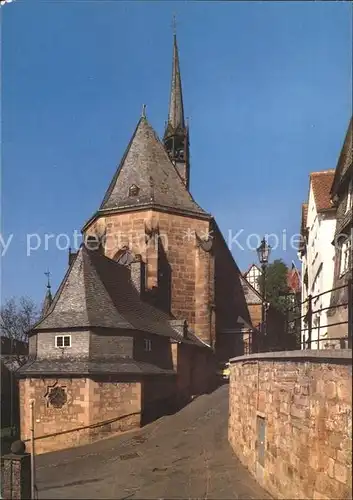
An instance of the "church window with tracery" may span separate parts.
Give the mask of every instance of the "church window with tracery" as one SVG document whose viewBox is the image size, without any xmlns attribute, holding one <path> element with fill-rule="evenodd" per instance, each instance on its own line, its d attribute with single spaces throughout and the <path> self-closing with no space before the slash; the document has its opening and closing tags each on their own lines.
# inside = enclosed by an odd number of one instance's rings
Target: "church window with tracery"
<svg viewBox="0 0 353 500">
<path fill-rule="evenodd" d="M 59 409 L 63 407 L 67 401 L 67 395 L 65 389 L 62 387 L 55 387 L 51 389 L 50 390 L 48 396 L 47 395 L 49 405 L 55 408 Z"/>
</svg>

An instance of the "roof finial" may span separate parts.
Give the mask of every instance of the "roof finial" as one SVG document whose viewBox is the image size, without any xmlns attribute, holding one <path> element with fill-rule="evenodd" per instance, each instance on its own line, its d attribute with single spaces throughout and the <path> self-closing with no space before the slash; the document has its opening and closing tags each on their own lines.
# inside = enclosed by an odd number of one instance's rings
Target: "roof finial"
<svg viewBox="0 0 353 500">
<path fill-rule="evenodd" d="M 144 118 L 146 118 L 146 106 L 144 103 L 142 109 L 142 115 L 140 115 Z"/>
<path fill-rule="evenodd" d="M 47 272 L 43 273 L 47 276 L 47 287 L 49 291 L 51 289 L 50 278 L 51 274 L 48 268 Z"/>
<path fill-rule="evenodd" d="M 173 35 L 176 36 L 176 26 L 177 22 L 176 21 L 176 16 L 174 12 L 172 20 L 172 25 Z"/>
</svg>

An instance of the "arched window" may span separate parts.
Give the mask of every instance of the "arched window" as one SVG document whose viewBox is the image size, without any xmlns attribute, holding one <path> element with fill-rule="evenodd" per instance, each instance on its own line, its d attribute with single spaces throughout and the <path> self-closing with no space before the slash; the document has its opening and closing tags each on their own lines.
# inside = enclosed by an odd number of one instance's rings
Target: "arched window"
<svg viewBox="0 0 353 500">
<path fill-rule="evenodd" d="M 134 197 L 138 195 L 139 191 L 139 187 L 136 185 L 134 184 L 130 186 L 129 191 L 129 197 Z"/>
<path fill-rule="evenodd" d="M 130 250 L 128 247 L 123 247 L 122 249 L 117 252 L 114 258 L 114 260 L 120 264 L 125 266 L 129 266 L 134 260 L 134 255 Z"/>
</svg>

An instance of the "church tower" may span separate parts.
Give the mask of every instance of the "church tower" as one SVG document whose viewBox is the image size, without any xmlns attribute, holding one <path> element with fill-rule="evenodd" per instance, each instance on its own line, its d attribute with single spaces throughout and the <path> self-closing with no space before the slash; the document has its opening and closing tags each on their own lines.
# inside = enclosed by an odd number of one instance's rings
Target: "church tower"
<svg viewBox="0 0 353 500">
<path fill-rule="evenodd" d="M 185 122 L 184 113 L 181 77 L 177 42 L 175 30 L 174 29 L 173 42 L 173 50 L 172 73 L 170 98 L 168 119 L 166 126 L 163 140 L 165 147 L 172 162 L 176 168 L 186 187 L 189 191 L 190 162 L 189 164 L 189 131 L 188 126 Z"/>
<path fill-rule="evenodd" d="M 218 351 L 226 359 L 235 354 L 238 338 L 238 316 L 250 322 L 249 316 L 240 281 L 240 274 L 229 249 L 213 217 L 194 200 L 189 189 L 190 168 L 189 159 L 189 131 L 185 120 L 177 40 L 174 31 L 173 47 L 172 76 L 168 119 L 162 141 L 158 136 L 146 117 L 145 107 L 119 165 L 114 174 L 99 208 L 83 227 L 84 238 L 97 237 L 102 241 L 102 250 L 107 257 L 128 266 L 137 258 L 142 264 L 141 296 L 178 320 L 186 320 L 191 330 L 204 342 Z"/>
</svg>

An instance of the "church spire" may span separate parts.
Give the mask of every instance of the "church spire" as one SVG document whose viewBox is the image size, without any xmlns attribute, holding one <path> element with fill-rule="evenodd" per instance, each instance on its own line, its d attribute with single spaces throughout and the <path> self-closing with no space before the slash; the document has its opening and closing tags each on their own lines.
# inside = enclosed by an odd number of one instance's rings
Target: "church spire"
<svg viewBox="0 0 353 500">
<path fill-rule="evenodd" d="M 185 124 L 181 77 L 180 69 L 178 48 L 176 35 L 175 20 L 175 15 L 173 21 L 173 49 L 172 74 L 168 118 L 164 135 L 164 144 L 170 158 L 175 166 L 187 189 L 189 189 L 189 147 L 188 128 Z"/>
<path fill-rule="evenodd" d="M 173 45 L 172 79 L 171 82 L 171 89 L 169 106 L 168 125 L 174 130 L 181 128 L 181 129 L 185 128 L 182 89 L 180 69 L 179 58 L 176 34 L 175 27 L 175 19 L 174 22 Z"/>
<path fill-rule="evenodd" d="M 47 289 L 45 297 L 42 308 L 42 317 L 44 317 L 47 313 L 51 305 L 53 299 L 52 298 L 51 290 L 50 277 L 50 272 L 48 269 L 48 271 L 44 273 L 47 277 Z"/>
</svg>

